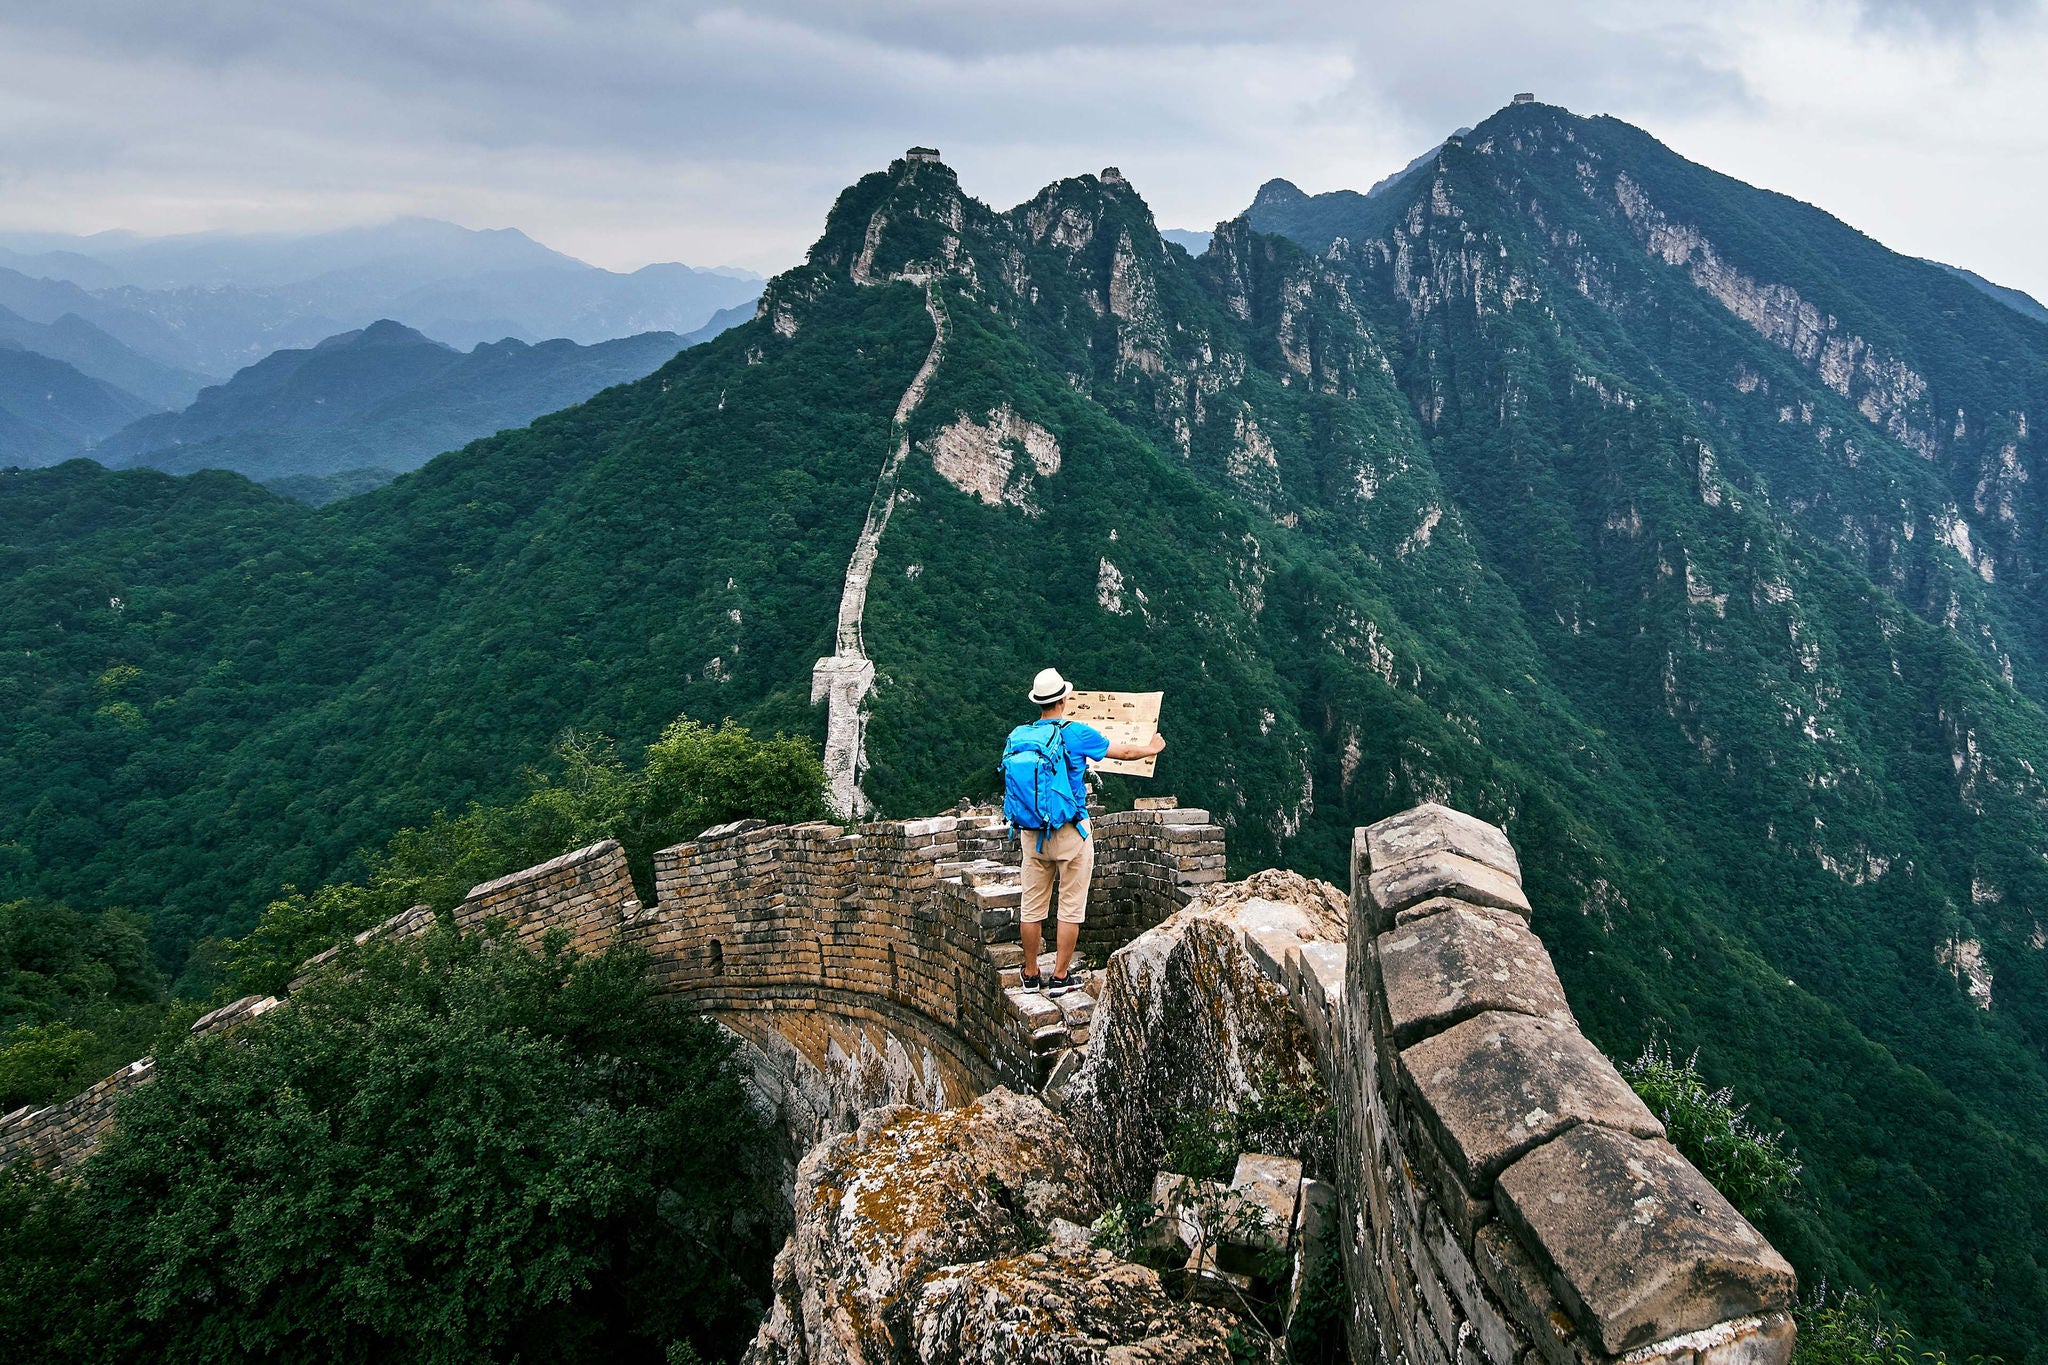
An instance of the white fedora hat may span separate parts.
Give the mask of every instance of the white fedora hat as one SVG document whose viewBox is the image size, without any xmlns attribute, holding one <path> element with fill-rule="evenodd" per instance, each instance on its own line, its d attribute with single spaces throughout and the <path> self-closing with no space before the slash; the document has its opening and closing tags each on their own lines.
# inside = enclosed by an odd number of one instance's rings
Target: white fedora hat
<svg viewBox="0 0 2048 1365">
<path fill-rule="evenodd" d="M 1029 696 L 1030 701 L 1041 706 L 1050 705 L 1069 695 L 1075 689 L 1053 668 L 1045 668 L 1036 675 Z"/>
</svg>

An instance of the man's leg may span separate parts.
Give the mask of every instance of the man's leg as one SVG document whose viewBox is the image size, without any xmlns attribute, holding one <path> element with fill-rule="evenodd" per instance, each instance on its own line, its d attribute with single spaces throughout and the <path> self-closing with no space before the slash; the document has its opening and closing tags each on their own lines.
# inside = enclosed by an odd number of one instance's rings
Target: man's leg
<svg viewBox="0 0 2048 1365">
<path fill-rule="evenodd" d="M 1042 925 L 1049 912 L 1053 891 L 1054 866 L 1034 851 L 1035 831 L 1019 831 L 1023 846 L 1021 869 L 1022 897 L 1019 916 L 1022 953 L 1022 976 L 1030 977 L 1038 976 L 1038 962 L 1042 941 Z"/>
<path fill-rule="evenodd" d="M 1077 829 L 1070 827 L 1061 834 L 1072 839 L 1076 846 L 1062 851 L 1066 854 L 1061 863 L 1058 899 L 1057 947 L 1054 974 L 1063 978 L 1069 974 L 1080 928 L 1085 919 L 1086 904 L 1092 879 L 1094 847 L 1092 838 L 1083 838 Z"/>
<path fill-rule="evenodd" d="M 1080 924 L 1062 919 L 1058 922 L 1056 934 L 1057 948 L 1055 958 L 1054 975 L 1064 977 L 1068 974 L 1077 943 Z"/>
</svg>

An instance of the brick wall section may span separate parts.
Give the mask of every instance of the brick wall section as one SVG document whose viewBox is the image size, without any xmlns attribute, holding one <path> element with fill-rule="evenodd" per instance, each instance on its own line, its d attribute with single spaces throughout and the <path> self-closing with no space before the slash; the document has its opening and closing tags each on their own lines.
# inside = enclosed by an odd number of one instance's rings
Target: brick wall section
<svg viewBox="0 0 2048 1365">
<path fill-rule="evenodd" d="M 951 1101 L 959 1104 L 1000 1083 L 1025 1088 L 1040 1081 L 1055 1051 L 1085 1043 L 1085 1032 L 1022 1016 L 1005 995 L 1002 967 L 989 952 L 1015 942 L 1017 848 L 1000 817 L 985 811 L 843 828 L 825 822 L 785 827 L 738 821 L 655 855 L 656 906 L 639 905 L 621 846 L 608 840 L 472 889 L 453 917 L 465 932 L 499 920 L 527 943 L 564 928 L 577 950 L 594 953 L 621 937 L 648 950 L 663 988 L 762 1044 L 772 1032 L 825 1069 L 832 1049 L 883 1051 L 892 1037 L 931 1068 Z M 1097 817 L 1098 850 L 1089 942 L 1117 947 L 1185 903 L 1193 886 L 1222 879 L 1222 833 L 1203 812 L 1158 809 Z M 148 1078 L 149 1066 L 138 1063 L 65 1103 L 0 1118 L 0 1165 L 20 1154 L 63 1166 L 78 1160 L 95 1145 L 119 1095 Z M 416 936 L 434 922 L 427 907 L 415 907 L 358 936 L 357 942 Z M 206 1016 L 198 1031 L 244 1022 L 276 1004 L 251 998 Z M 293 989 L 334 956 L 331 950 L 307 962 Z"/>
<path fill-rule="evenodd" d="M 536 945 L 552 929 L 567 929 L 571 946 L 582 952 L 599 952 L 614 940 L 622 924 L 640 912 L 623 849 L 616 841 L 607 840 L 474 888 L 455 912 L 455 924 L 467 933 L 494 919 L 504 921 L 521 941 Z"/>
<path fill-rule="evenodd" d="M 627 939 L 648 949 L 667 989 L 740 1030 L 778 1028 L 777 1015 L 814 1010 L 912 1035 L 962 1087 L 962 1100 L 993 1086 L 1028 1082 L 1029 1043 L 1008 1022 L 997 971 L 986 952 L 971 893 L 940 873 L 959 863 L 963 845 L 975 854 L 995 847 L 987 817 L 943 816 L 923 820 L 869 823 L 849 833 L 831 824 L 729 827 L 656 854 L 657 905 L 627 926 Z M 816 1033 L 792 1022 L 780 1030 L 792 1043 Z"/>
<path fill-rule="evenodd" d="M 1341 1123 L 1346 1266 L 1354 1300 L 1353 1359 L 1361 1364 L 1487 1362 L 1491 1365 L 1783 1365 L 1792 1350 L 1792 1269 L 1674 1148 L 1614 1067 L 1578 1031 L 1546 950 L 1531 929 L 1515 853 L 1500 830 L 1442 806 L 1425 806 L 1356 832 L 1348 944 L 1306 946 L 1289 955 L 1289 982 L 1316 1042 Z"/>
<path fill-rule="evenodd" d="M 1196 887 L 1225 880 L 1224 831 L 1203 811 L 1167 807 L 1097 815 L 1090 821 L 1096 843 L 1096 865 L 1081 946 L 1105 956 L 1153 927 L 1184 906 Z"/>
<path fill-rule="evenodd" d="M 39 1109 L 24 1107 L 0 1119 L 0 1167 L 22 1158 L 49 1168 L 63 1169 L 83 1160 L 96 1149 L 112 1117 L 116 1102 L 125 1094 L 152 1079 L 153 1060 L 146 1057 L 104 1079 L 66 1102 Z"/>
<path fill-rule="evenodd" d="M 50 1168 L 63 1169 L 82 1161 L 96 1149 L 113 1116 L 116 1103 L 124 1095 L 153 1078 L 153 1060 L 145 1057 L 104 1079 L 73 1099 L 42 1108 L 24 1107 L 0 1119 L 0 1168 L 22 1158 Z M 278 998 L 249 996 L 208 1013 L 192 1025 L 193 1034 L 208 1034 L 234 1028 L 279 1006 Z"/>
</svg>

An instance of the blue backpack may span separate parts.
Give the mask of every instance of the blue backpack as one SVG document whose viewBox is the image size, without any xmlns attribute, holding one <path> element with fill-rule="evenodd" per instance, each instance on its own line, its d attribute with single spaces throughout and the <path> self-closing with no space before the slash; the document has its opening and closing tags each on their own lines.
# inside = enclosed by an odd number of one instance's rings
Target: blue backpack
<svg viewBox="0 0 2048 1365">
<path fill-rule="evenodd" d="M 1042 721 L 1017 727 L 1010 734 L 1000 766 L 1004 784 L 1004 815 L 1014 829 L 1038 830 L 1038 851 L 1043 851 L 1046 833 L 1069 823 L 1085 822 L 1086 810 L 1075 795 L 1063 733 L 1064 721 Z"/>
</svg>

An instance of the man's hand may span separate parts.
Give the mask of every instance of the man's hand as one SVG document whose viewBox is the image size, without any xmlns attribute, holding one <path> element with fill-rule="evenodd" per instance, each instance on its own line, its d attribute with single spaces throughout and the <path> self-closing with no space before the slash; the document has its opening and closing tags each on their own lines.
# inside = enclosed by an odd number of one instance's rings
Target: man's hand
<svg viewBox="0 0 2048 1365">
<path fill-rule="evenodd" d="M 1110 741 L 1107 757 L 1114 760 L 1133 760 L 1146 758 L 1161 752 L 1165 746 L 1166 742 L 1162 734 L 1155 733 L 1149 740 L 1142 744 Z"/>
</svg>

